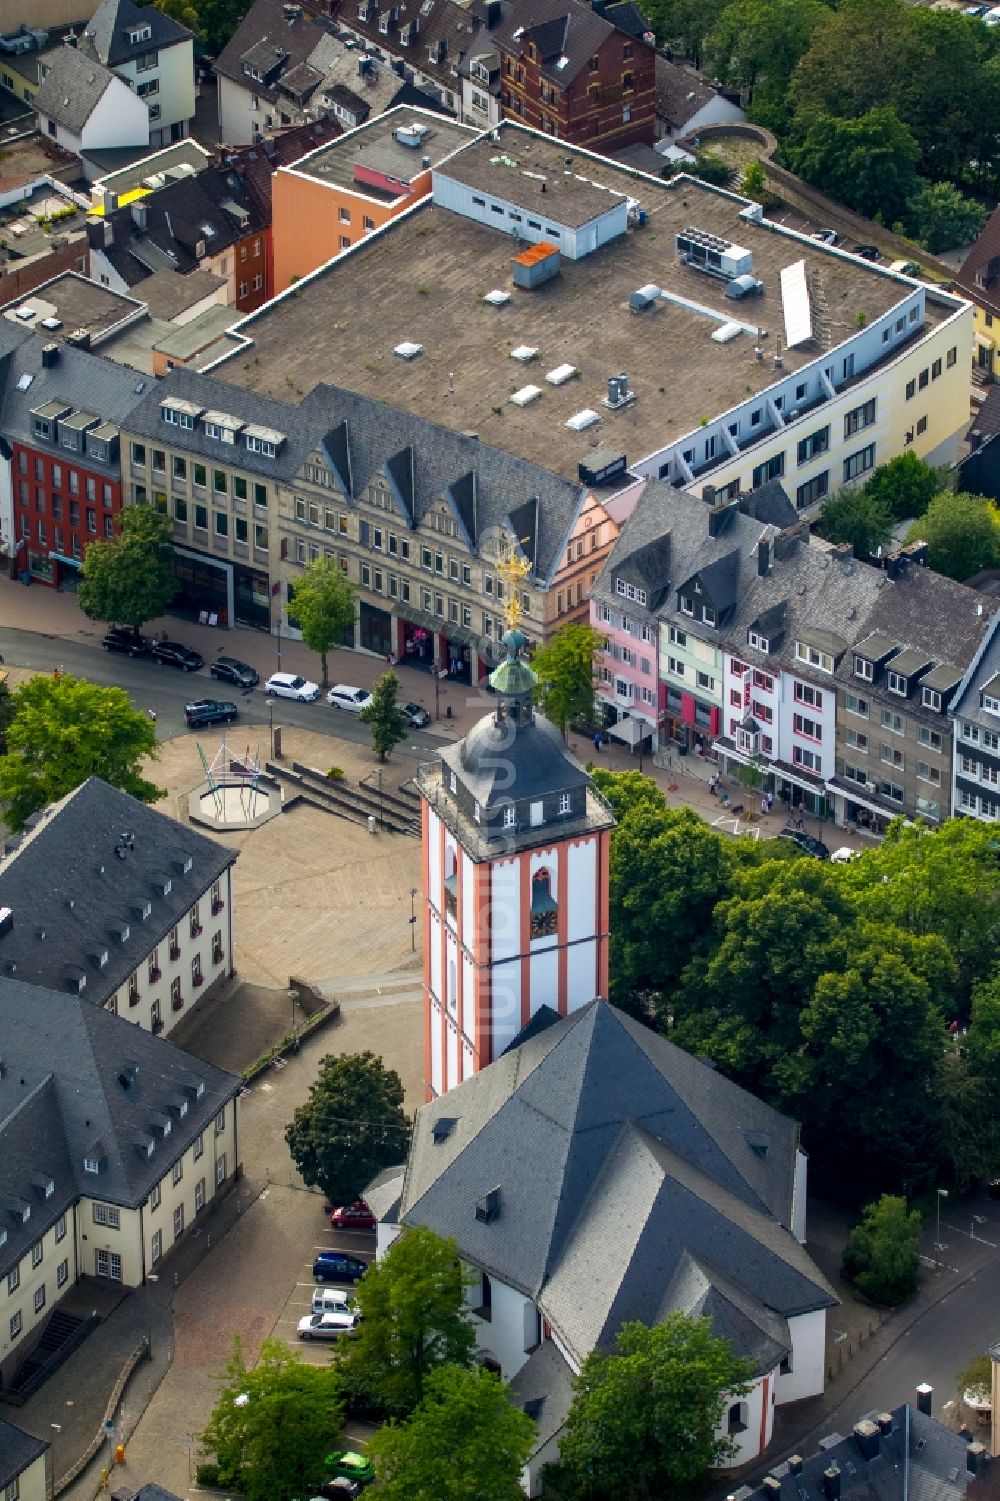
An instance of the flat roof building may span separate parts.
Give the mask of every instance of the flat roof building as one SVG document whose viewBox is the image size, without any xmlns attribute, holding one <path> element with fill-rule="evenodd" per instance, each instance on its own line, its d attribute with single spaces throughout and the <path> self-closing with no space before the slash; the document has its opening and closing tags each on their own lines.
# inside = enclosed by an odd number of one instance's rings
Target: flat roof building
<svg viewBox="0 0 1000 1501">
<path fill-rule="evenodd" d="M 272 395 L 328 380 L 374 397 L 390 382 L 396 404 L 572 476 L 593 447 L 609 444 L 626 452 L 630 469 L 681 486 L 708 478 L 721 490 L 754 487 L 778 477 L 802 511 L 908 446 L 931 463 L 947 463 L 968 420 L 967 373 L 957 354 L 971 339 L 970 304 L 766 220 L 758 204 L 683 176 L 666 183 L 509 122 L 433 168 L 433 195 L 297 284 L 294 300 L 278 298 L 240 326 L 254 353 L 219 369 L 224 378 Z M 527 247 L 542 240 L 558 249 L 558 274 L 517 284 L 512 263 Z M 347 137 L 276 178 L 300 176 L 347 147 Z"/>
</svg>

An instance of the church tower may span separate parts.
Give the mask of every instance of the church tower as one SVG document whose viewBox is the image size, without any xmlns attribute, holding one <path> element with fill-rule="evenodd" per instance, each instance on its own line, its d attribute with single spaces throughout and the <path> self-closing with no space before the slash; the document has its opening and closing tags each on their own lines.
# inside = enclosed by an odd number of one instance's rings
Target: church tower
<svg viewBox="0 0 1000 1501">
<path fill-rule="evenodd" d="M 517 627 L 516 605 L 509 608 L 503 660 L 489 678 L 496 697 L 495 709 L 417 776 L 422 800 L 425 1049 L 425 1082 L 429 1099 L 441 1094 L 495 1060 L 543 1004 L 563 1015 L 608 991 L 609 859 L 613 814 L 554 726 L 533 708 L 534 673 L 524 658 L 526 638 Z"/>
</svg>

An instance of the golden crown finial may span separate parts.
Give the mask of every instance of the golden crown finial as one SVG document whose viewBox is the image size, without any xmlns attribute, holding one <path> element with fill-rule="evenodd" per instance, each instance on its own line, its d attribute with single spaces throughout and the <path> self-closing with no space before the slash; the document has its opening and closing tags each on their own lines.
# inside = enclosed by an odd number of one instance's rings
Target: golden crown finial
<svg viewBox="0 0 1000 1501">
<path fill-rule="evenodd" d="M 530 539 L 525 538 L 521 539 L 507 538 L 502 544 L 497 569 L 506 586 L 504 609 L 507 630 L 513 630 L 518 626 L 523 613 L 520 594 L 520 584 L 532 571 L 531 565 L 519 548 Z"/>
</svg>

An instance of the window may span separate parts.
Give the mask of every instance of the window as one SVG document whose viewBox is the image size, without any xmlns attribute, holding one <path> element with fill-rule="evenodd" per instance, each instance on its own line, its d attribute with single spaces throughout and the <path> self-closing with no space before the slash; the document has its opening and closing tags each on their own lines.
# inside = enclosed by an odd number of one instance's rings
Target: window
<svg viewBox="0 0 1000 1501">
<path fill-rule="evenodd" d="M 10 1318 L 9 1325 L 11 1340 L 15 1340 L 20 1336 L 22 1328 L 22 1317 L 20 1311 L 16 1311 Z"/>
<path fill-rule="evenodd" d="M 680 607 L 682 612 L 693 617 L 694 613 L 694 599 L 690 596 L 681 596 L 680 601 Z"/>
<path fill-rule="evenodd" d="M 215 1181 L 217 1187 L 222 1185 L 226 1176 L 226 1153 L 220 1153 L 217 1159 L 216 1164 Z"/>
<path fill-rule="evenodd" d="M 876 413 L 876 402 L 874 397 L 861 405 L 846 413 L 844 420 L 844 435 L 845 439 L 874 424 Z"/>
<path fill-rule="evenodd" d="M 903 734 L 905 730 L 905 722 L 902 716 L 888 709 L 883 709 L 881 713 L 881 727 L 894 733 Z"/>
<path fill-rule="evenodd" d="M 769 693 L 773 691 L 773 678 L 765 673 L 755 670 L 753 674 L 753 686 Z"/>
<path fill-rule="evenodd" d="M 883 743 L 880 747 L 880 758 L 883 764 L 890 765 L 897 769 L 902 769 L 904 765 L 904 757 L 902 751 L 895 747 Z"/>
<path fill-rule="evenodd" d="M 93 1174 L 100 1174 L 100 1160 L 94 1157 L 88 1156 L 84 1156 L 84 1171 Z"/>
<path fill-rule="evenodd" d="M 794 744 L 793 749 L 793 764 L 816 773 L 821 774 L 821 759 L 820 754 Z"/>
<path fill-rule="evenodd" d="M 920 726 L 918 730 L 918 739 L 920 744 L 936 752 L 941 752 L 943 743 L 941 733 L 924 726 Z"/>
<path fill-rule="evenodd" d="M 686 648 L 687 642 L 687 636 L 685 632 L 674 626 L 670 626 L 669 631 L 669 641 L 682 649 Z"/>
<path fill-rule="evenodd" d="M 930 687 L 924 686 L 921 691 L 921 701 L 923 706 L 936 712 L 940 712 L 942 707 L 942 698 L 940 692 Z"/>
<path fill-rule="evenodd" d="M 825 672 L 832 673 L 834 666 L 833 657 L 829 654 L 821 651 L 804 642 L 795 641 L 795 659 Z"/>
<path fill-rule="evenodd" d="M 917 422 L 916 429 L 917 435 L 921 435 L 927 430 L 928 422 L 928 418 L 925 416 L 921 416 Z"/>
<path fill-rule="evenodd" d="M 56 1243 L 60 1242 L 65 1238 L 67 1231 L 67 1226 L 66 1215 L 64 1214 L 59 1217 L 55 1224 L 54 1231 L 54 1238 Z"/>
<path fill-rule="evenodd" d="M 218 1136 L 224 1133 L 226 1125 L 226 1112 L 224 1106 L 218 1114 L 215 1121 L 215 1135 Z"/>
<path fill-rule="evenodd" d="M 907 696 L 908 690 L 908 681 L 905 676 L 891 670 L 887 673 L 887 687 L 888 691 L 903 697 Z"/>
<path fill-rule="evenodd" d="M 901 803 L 904 801 L 904 793 L 902 787 L 887 780 L 880 780 L 879 785 L 879 792 L 888 799 L 894 801 Z"/>
<path fill-rule="evenodd" d="M 957 358 L 957 347 L 952 347 L 947 351 L 946 360 L 946 367 L 951 368 L 956 364 Z"/>
<path fill-rule="evenodd" d="M 926 368 L 920 372 L 918 378 L 918 389 L 921 390 L 925 389 L 929 384 L 929 372 Z"/>
<path fill-rule="evenodd" d="M 151 1262 L 154 1266 L 162 1257 L 162 1231 L 158 1230 L 153 1233 L 151 1240 Z"/>
<path fill-rule="evenodd" d="M 615 582 L 616 592 L 641 606 L 645 606 L 647 602 L 647 594 L 645 590 L 637 587 L 621 578 L 616 578 Z"/>
<path fill-rule="evenodd" d="M 196 1213 L 200 1211 L 204 1206 L 205 1200 L 205 1178 L 203 1177 L 195 1184 L 194 1204 Z"/>
<path fill-rule="evenodd" d="M 140 467 L 144 467 L 146 462 L 146 452 L 145 445 L 141 443 L 132 442 L 130 446 L 131 460 L 132 464 Z"/>
<path fill-rule="evenodd" d="M 939 358 L 932 363 L 931 370 L 931 379 L 935 380 L 939 378 L 942 372 L 942 360 Z"/>
<path fill-rule="evenodd" d="M 68 1282 L 69 1274 L 68 1259 L 64 1259 L 57 1265 L 57 1287 L 62 1288 Z"/>
<path fill-rule="evenodd" d="M 120 1229 L 120 1212 L 117 1207 L 98 1203 L 94 1203 L 92 1207 L 93 1223 L 115 1229 Z"/>
<path fill-rule="evenodd" d="M 806 716 L 796 713 L 793 717 L 793 728 L 796 733 L 814 740 L 822 740 L 822 727 L 820 723 Z"/>
<path fill-rule="evenodd" d="M 847 746 L 863 753 L 867 753 L 869 744 L 867 735 L 849 728 L 845 730 L 845 742 Z"/>
<path fill-rule="evenodd" d="M 736 1402 L 730 1406 L 727 1416 L 727 1431 L 729 1435 L 738 1434 L 747 1431 L 749 1414 L 747 1402 Z"/>
<path fill-rule="evenodd" d="M 709 692 L 714 692 L 715 688 L 715 680 L 711 675 L 699 670 L 697 673 L 697 684 L 699 688 Z"/>
<path fill-rule="evenodd" d="M 176 1207 L 173 1214 L 173 1228 L 174 1240 L 178 1239 L 183 1232 L 184 1226 L 184 1207 L 182 1203 Z"/>
<path fill-rule="evenodd" d="M 867 681 L 872 681 L 874 676 L 874 666 L 871 661 L 859 655 L 855 654 L 853 660 L 853 665 L 854 675 Z"/>
<path fill-rule="evenodd" d="M 783 452 L 770 458 L 754 468 L 752 474 L 752 484 L 754 489 L 770 480 L 783 476 L 785 468 L 785 456 Z"/>
<path fill-rule="evenodd" d="M 678 677 L 683 678 L 685 674 L 685 664 L 681 661 L 669 655 L 668 660 L 668 672 Z"/>
<path fill-rule="evenodd" d="M 913 399 L 916 393 L 916 381 L 912 379 L 906 383 L 905 392 L 905 397 L 907 401 Z"/>
<path fill-rule="evenodd" d="M 532 881 L 532 889 L 530 919 L 530 937 L 534 939 L 543 937 L 556 936 L 557 930 L 558 908 L 551 891 L 551 877 L 548 870 L 543 869 L 535 872 Z"/>
<path fill-rule="evenodd" d="M 226 475 L 224 471 L 216 469 L 213 472 L 213 493 L 223 495 L 227 494 L 228 488 Z"/>
<path fill-rule="evenodd" d="M 939 786 L 941 783 L 941 773 L 940 768 L 923 761 L 917 761 L 917 776 L 919 780 L 926 781 Z"/>
<path fill-rule="evenodd" d="M 870 444 L 843 462 L 843 476 L 845 484 L 851 480 L 873 468 L 875 464 L 875 444 Z"/>
<path fill-rule="evenodd" d="M 43 1258 L 43 1245 L 41 1240 L 34 1242 L 31 1248 L 31 1264 L 33 1269 L 38 1267 L 41 1263 Z"/>
<path fill-rule="evenodd" d="M 794 697 L 797 702 L 804 703 L 818 710 L 822 710 L 822 692 L 809 684 L 796 681 L 794 685 Z"/>
<path fill-rule="evenodd" d="M 150 1195 L 150 1206 L 151 1210 L 155 1210 L 160 1206 L 162 1194 L 161 1193 L 161 1186 L 158 1182 L 152 1189 Z"/>
<path fill-rule="evenodd" d="M 860 717 L 869 718 L 869 705 L 866 699 L 850 692 L 845 694 L 845 704 L 847 711 Z"/>
<path fill-rule="evenodd" d="M 804 509 L 825 497 L 829 490 L 829 471 L 824 471 L 805 483 L 797 487 L 796 496 L 796 506 L 799 510 Z"/>
<path fill-rule="evenodd" d="M 46 1294 L 44 1282 L 36 1288 L 33 1298 L 33 1307 L 36 1314 L 40 1312 L 44 1307 L 46 1302 Z"/>
<path fill-rule="evenodd" d="M 183 1174 L 183 1163 L 181 1159 L 177 1159 L 172 1166 L 171 1176 L 173 1186 L 177 1185 L 181 1182 Z"/>
<path fill-rule="evenodd" d="M 8 1273 L 7 1280 L 7 1288 L 8 1294 L 12 1294 L 20 1286 L 20 1278 L 19 1267 L 15 1267 Z"/>
</svg>

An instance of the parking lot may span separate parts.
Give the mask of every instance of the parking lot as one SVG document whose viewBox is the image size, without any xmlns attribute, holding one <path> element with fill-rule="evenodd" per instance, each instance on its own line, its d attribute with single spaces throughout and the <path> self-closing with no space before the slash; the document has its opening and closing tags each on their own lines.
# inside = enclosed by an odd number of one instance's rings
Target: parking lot
<svg viewBox="0 0 1000 1501">
<path fill-rule="evenodd" d="M 297 1336 L 298 1321 L 309 1313 L 314 1288 L 323 1286 L 353 1292 L 353 1284 L 346 1281 L 315 1282 L 311 1273 L 314 1258 L 323 1250 L 339 1250 L 368 1263 L 375 1258 L 375 1232 L 341 1231 L 331 1228 L 320 1197 L 316 1195 L 316 1234 L 308 1253 L 297 1268 L 297 1279 L 275 1322 L 273 1334 L 285 1340 L 297 1350 L 305 1364 L 325 1365 L 330 1357 L 331 1341 L 300 1341 Z"/>
</svg>

